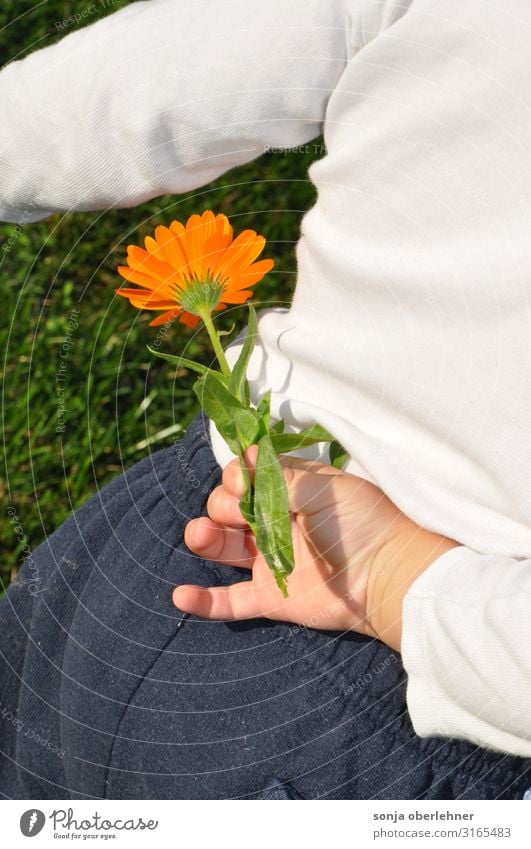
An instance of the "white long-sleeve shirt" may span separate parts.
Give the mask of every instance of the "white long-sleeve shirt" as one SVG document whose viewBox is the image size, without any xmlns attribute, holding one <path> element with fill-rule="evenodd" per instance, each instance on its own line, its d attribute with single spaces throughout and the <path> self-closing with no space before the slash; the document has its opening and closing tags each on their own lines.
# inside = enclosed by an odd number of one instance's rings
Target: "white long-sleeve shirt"
<svg viewBox="0 0 531 849">
<path fill-rule="evenodd" d="M 297 428 L 318 420 L 340 440 L 352 457 L 347 470 L 375 482 L 415 523 L 458 541 L 460 546 L 443 555 L 411 586 L 404 605 L 403 659 L 409 676 L 408 705 L 416 732 L 466 738 L 485 746 L 531 757 L 531 356 L 530 311 L 531 263 L 531 63 L 531 8 L 527 0 L 399 0 L 267 0 L 157 0 L 137 3 L 0 72 L 0 217 L 11 221 L 39 219 L 57 210 L 133 205 L 160 194 L 193 189 L 270 148 L 288 148 L 307 143 L 323 129 L 328 153 L 309 169 L 319 197 L 302 222 L 295 297 L 289 312 L 267 312 L 260 318 L 260 340 L 251 365 L 254 396 L 271 387 L 273 413 Z M 226 459 L 215 438 L 218 459 Z"/>
</svg>

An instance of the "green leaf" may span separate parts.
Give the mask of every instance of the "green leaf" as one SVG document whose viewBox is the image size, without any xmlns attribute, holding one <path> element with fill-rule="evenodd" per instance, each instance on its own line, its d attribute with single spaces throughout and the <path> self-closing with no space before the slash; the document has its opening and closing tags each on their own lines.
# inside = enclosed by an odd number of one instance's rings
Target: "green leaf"
<svg viewBox="0 0 531 849">
<path fill-rule="evenodd" d="M 254 485 L 254 515 L 256 544 L 272 571 L 284 597 L 288 596 L 286 580 L 294 568 L 294 555 L 289 508 L 288 493 L 283 471 L 269 436 L 260 438 Z"/>
<path fill-rule="evenodd" d="M 243 451 L 257 441 L 259 430 L 258 420 L 256 412 L 243 406 L 238 399 L 234 397 L 220 378 L 219 373 L 209 372 L 198 379 L 194 385 L 194 390 L 201 405 L 211 420 L 213 420 L 219 432 L 233 452 L 238 455 L 240 449 Z"/>
<path fill-rule="evenodd" d="M 349 454 L 337 440 L 333 440 L 330 445 L 329 450 L 330 464 L 339 470 L 343 469 L 350 458 Z"/>
<path fill-rule="evenodd" d="M 225 330 L 217 330 L 217 333 L 218 337 L 222 337 L 230 335 L 234 330 L 235 326 L 234 322 L 231 327 L 229 329 Z"/>
<path fill-rule="evenodd" d="M 247 368 L 249 360 L 255 345 L 257 330 L 257 324 L 256 313 L 253 306 L 249 303 L 249 318 L 246 336 L 241 350 L 237 360 L 232 370 L 229 380 L 229 390 L 241 401 L 247 406 L 249 403 L 249 388 L 246 376 Z"/>
<path fill-rule="evenodd" d="M 188 368 L 200 374 L 217 373 L 211 369 L 199 363 L 182 357 L 169 354 L 155 350 L 148 345 L 147 347 L 150 352 L 157 357 L 167 361 L 178 367 Z M 224 377 L 218 372 L 222 378 Z"/>
<path fill-rule="evenodd" d="M 242 407 L 241 409 L 235 408 L 233 412 L 237 435 L 238 440 L 241 447 L 244 451 L 251 445 L 257 442 L 259 435 L 259 423 L 255 411 Z"/>
<path fill-rule="evenodd" d="M 245 485 L 245 491 L 239 502 L 240 509 L 243 516 L 245 518 L 254 534 L 256 535 L 256 528 L 254 512 L 254 489 L 251 480 L 249 470 L 243 456 L 243 451 L 239 450 L 238 454 Z"/>
<path fill-rule="evenodd" d="M 257 419 L 258 417 L 260 431 L 259 432 L 259 436 L 261 437 L 269 433 L 270 413 L 271 389 L 261 397 L 256 409 Z"/>
<path fill-rule="evenodd" d="M 270 428 L 270 433 L 273 434 L 280 434 L 284 433 L 285 425 L 284 419 L 280 419 L 279 421 L 275 423 L 276 424 L 271 427 Z"/>
<path fill-rule="evenodd" d="M 319 425 L 315 424 L 299 433 L 271 433 L 271 440 L 274 450 L 278 453 L 287 453 L 322 442 L 329 442 L 333 440 L 331 434 Z"/>
</svg>

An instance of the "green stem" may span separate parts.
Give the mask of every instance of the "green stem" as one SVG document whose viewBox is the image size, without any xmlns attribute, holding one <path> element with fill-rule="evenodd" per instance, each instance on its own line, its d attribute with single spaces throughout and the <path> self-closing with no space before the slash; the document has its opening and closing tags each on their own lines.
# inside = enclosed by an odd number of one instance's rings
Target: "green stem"
<svg viewBox="0 0 531 849">
<path fill-rule="evenodd" d="M 230 376 L 231 372 L 222 347 L 220 341 L 219 337 L 215 329 L 210 313 L 206 310 L 201 312 L 201 317 L 207 330 L 222 372 L 226 377 Z"/>
</svg>

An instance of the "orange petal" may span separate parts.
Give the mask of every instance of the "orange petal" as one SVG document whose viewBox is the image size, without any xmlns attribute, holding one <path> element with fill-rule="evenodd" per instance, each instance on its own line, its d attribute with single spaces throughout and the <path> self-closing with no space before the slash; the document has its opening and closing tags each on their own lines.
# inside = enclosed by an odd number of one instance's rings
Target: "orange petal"
<svg viewBox="0 0 531 849">
<path fill-rule="evenodd" d="M 274 261 L 270 259 L 266 259 L 250 265 L 247 270 L 240 274 L 232 275 L 227 284 L 227 291 L 236 291 L 254 285 L 262 279 L 274 266 Z"/>
<path fill-rule="evenodd" d="M 174 271 L 179 272 L 184 275 L 188 269 L 188 260 L 186 254 L 183 250 L 180 237 L 171 230 L 159 224 L 155 229 L 155 238 L 166 260 Z"/>
<path fill-rule="evenodd" d="M 147 251 L 140 247 L 135 245 L 127 245 L 127 254 L 128 262 L 131 258 L 135 265 L 141 264 L 149 255 Z"/>
<path fill-rule="evenodd" d="M 144 242 L 146 249 L 148 253 L 154 256 L 161 261 L 166 261 L 163 254 L 162 250 L 154 238 L 150 236 L 146 236 Z"/>
<path fill-rule="evenodd" d="M 156 293 L 140 289 L 135 289 L 122 288 L 115 290 L 116 294 L 129 299 L 132 305 L 139 308 L 152 309 L 160 309 L 175 308 L 175 299 L 170 299 L 163 297 Z"/>
<path fill-rule="evenodd" d="M 150 321 L 149 326 L 158 326 L 164 324 L 179 315 L 180 310 L 176 309 L 173 309 L 165 312 L 161 315 Z"/>
<path fill-rule="evenodd" d="M 217 273 L 217 269 L 225 254 L 227 249 L 231 242 L 231 234 L 215 234 L 205 243 L 204 250 L 204 271 L 209 270 L 214 277 Z"/>
<path fill-rule="evenodd" d="M 156 277 L 151 277 L 139 271 L 130 269 L 126 267 L 122 266 L 118 268 L 120 275 L 130 282 L 135 283 L 158 293 L 175 300 L 178 292 L 182 290 L 185 281 L 181 274 L 174 272 L 170 276 L 163 279 Z"/>
<path fill-rule="evenodd" d="M 148 276 L 162 280 L 168 279 L 175 271 L 168 262 L 160 260 L 154 255 L 137 246 L 129 246 L 127 259 L 129 267 L 133 270 L 137 270 Z"/>
<path fill-rule="evenodd" d="M 200 234 L 200 241 L 204 241 L 216 233 L 216 220 L 214 215 L 211 210 L 207 210 L 200 215 L 196 214 L 192 214 L 188 219 L 186 223 L 185 232 L 190 233 Z"/>
<path fill-rule="evenodd" d="M 230 223 L 228 217 L 221 213 L 216 216 L 216 235 L 230 236 L 230 240 L 232 240 L 233 234 L 233 229 Z"/>
<path fill-rule="evenodd" d="M 201 215 L 194 214 L 189 217 L 186 226 L 186 230 L 180 237 L 184 246 L 190 269 L 193 274 L 202 277 L 208 266 L 205 259 L 205 245 L 211 237 L 216 234 L 216 225 L 215 218 L 212 212 L 209 210 Z"/>
<path fill-rule="evenodd" d="M 206 210 L 199 216 L 191 215 L 187 222 L 186 229 L 190 225 L 194 227 L 198 224 L 205 228 L 205 233 L 207 237 L 214 234 L 216 231 L 216 218 L 214 214 L 211 210 Z M 199 218 L 199 222 L 194 219 Z"/>
<path fill-rule="evenodd" d="M 119 266 L 117 269 L 118 273 L 127 281 L 143 286 L 151 290 L 155 290 L 160 291 L 161 286 L 165 286 L 167 281 L 162 281 L 158 278 L 151 277 L 146 274 L 136 270 L 133 270 L 126 266 Z"/>
<path fill-rule="evenodd" d="M 114 291 L 118 294 L 124 297 L 133 297 L 138 300 L 146 300 L 153 297 L 157 297 L 153 291 L 144 289 L 136 288 L 122 288 L 122 287 Z"/>
<path fill-rule="evenodd" d="M 255 260 L 262 251 L 265 245 L 265 238 L 257 235 L 255 231 L 247 230 L 241 233 L 232 243 L 227 250 L 225 256 L 218 266 L 217 273 L 223 277 L 233 274 L 240 273 Z"/>
<path fill-rule="evenodd" d="M 135 302 L 132 298 L 129 303 L 136 308 L 151 311 L 160 311 L 161 309 L 166 310 L 170 308 L 173 309 L 175 308 L 175 304 L 171 304 L 167 302 L 161 302 L 156 304 L 150 305 L 150 304 Z"/>
<path fill-rule="evenodd" d="M 223 298 L 226 303 L 231 304 L 238 304 L 245 303 L 254 293 L 250 290 L 241 290 L 237 291 L 225 291 L 223 294 Z"/>
<path fill-rule="evenodd" d="M 179 320 L 188 327 L 193 328 L 197 325 L 200 320 L 200 318 L 183 310 Z"/>
<path fill-rule="evenodd" d="M 180 235 L 184 232 L 185 228 L 182 223 L 176 220 L 173 220 L 170 224 L 169 228 L 174 235 Z"/>
</svg>

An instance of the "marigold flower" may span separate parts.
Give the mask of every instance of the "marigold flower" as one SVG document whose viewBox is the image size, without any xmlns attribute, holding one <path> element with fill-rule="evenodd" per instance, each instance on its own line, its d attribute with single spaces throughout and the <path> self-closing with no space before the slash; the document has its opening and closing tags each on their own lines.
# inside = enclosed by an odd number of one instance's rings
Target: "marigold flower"
<svg viewBox="0 0 531 849">
<path fill-rule="evenodd" d="M 134 307 L 164 312 L 149 323 L 153 326 L 161 325 L 175 317 L 188 326 L 193 328 L 204 315 L 224 308 L 229 304 L 244 304 L 253 293 L 250 288 L 262 279 L 275 263 L 269 259 L 254 262 L 265 247 L 265 238 L 252 230 L 244 230 L 234 240 L 232 227 L 227 217 L 208 210 L 201 215 L 193 214 L 184 225 L 174 219 L 169 227 L 156 226 L 153 238 L 148 236 L 144 239 L 145 249 L 131 244 L 127 250 L 127 266 L 119 266 L 117 270 L 122 277 L 141 288 L 118 288 L 117 294 L 127 298 Z"/>
</svg>

